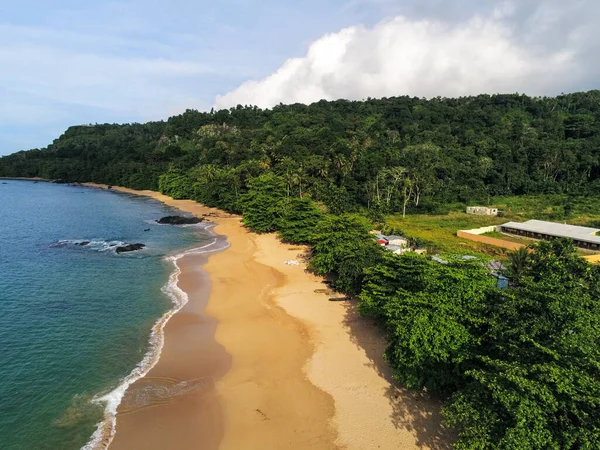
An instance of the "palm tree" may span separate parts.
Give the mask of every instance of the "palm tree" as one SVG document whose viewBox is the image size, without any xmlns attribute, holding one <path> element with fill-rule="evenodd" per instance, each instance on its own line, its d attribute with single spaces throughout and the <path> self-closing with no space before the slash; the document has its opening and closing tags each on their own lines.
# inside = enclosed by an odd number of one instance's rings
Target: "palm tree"
<svg viewBox="0 0 600 450">
<path fill-rule="evenodd" d="M 509 266 L 508 270 L 512 280 L 515 285 L 519 284 L 524 272 L 529 254 L 527 247 L 523 247 L 509 254 Z"/>
</svg>

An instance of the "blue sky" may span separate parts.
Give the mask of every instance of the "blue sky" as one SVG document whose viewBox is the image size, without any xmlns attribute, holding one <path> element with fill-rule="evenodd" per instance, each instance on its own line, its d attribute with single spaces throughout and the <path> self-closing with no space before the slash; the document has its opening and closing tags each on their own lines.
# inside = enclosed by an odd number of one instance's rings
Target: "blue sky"
<svg viewBox="0 0 600 450">
<path fill-rule="evenodd" d="M 45 1 L 41 0 L 8 1 L 0 2 L 0 63 L 3 68 L 0 78 L 0 154 L 46 145 L 70 124 L 143 121 L 165 118 L 188 108 L 210 109 L 216 95 L 224 93 L 248 79 L 259 78 L 274 70 L 289 57 L 303 54 L 310 42 L 329 32 L 357 22 L 374 22 L 382 15 L 373 8 L 347 7 L 345 2 L 248 0 L 202 1 L 172 0 L 168 2 L 147 0 L 81 2 L 70 0 Z"/>
<path fill-rule="evenodd" d="M 139 122 L 162 119 L 190 108 L 203 110 L 251 103 L 266 107 L 282 102 L 309 102 L 324 98 L 362 98 L 405 94 L 431 96 L 505 91 L 544 94 L 595 88 L 598 72 L 595 62 L 599 41 L 594 19 L 600 11 L 593 0 L 524 0 L 520 1 L 462 0 L 451 2 L 439 0 L 306 0 L 301 2 L 285 0 L 161 1 L 143 0 L 81 2 L 70 0 L 4 0 L 0 8 L 0 154 L 47 145 L 71 124 L 113 122 Z"/>
</svg>

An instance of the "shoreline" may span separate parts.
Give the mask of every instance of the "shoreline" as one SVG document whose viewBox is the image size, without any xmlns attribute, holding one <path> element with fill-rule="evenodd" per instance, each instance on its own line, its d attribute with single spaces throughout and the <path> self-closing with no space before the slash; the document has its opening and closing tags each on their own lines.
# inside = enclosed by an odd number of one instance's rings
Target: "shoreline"
<svg viewBox="0 0 600 450">
<path fill-rule="evenodd" d="M 305 272 L 303 262 L 298 266 L 286 266 L 283 261 L 294 260 L 304 248 L 280 243 L 275 235 L 255 235 L 242 227 L 240 218 L 189 200 L 175 200 L 155 192 L 113 187 L 115 191 L 151 197 L 182 211 L 196 215 L 211 214 L 210 221 L 216 223 L 216 232 L 227 237 L 231 244 L 228 251 L 201 258 L 181 258 L 181 277 L 204 270 L 210 278 L 210 293 L 204 303 L 190 300 L 180 313 L 213 318 L 215 343 L 231 356 L 230 367 L 213 379 L 215 386 L 199 395 L 188 393 L 169 405 L 143 409 L 136 421 L 133 414 L 119 415 L 116 437 L 110 448 L 193 448 L 254 448 L 383 449 L 449 449 L 452 435 L 440 425 L 439 403 L 424 395 L 399 388 L 392 383 L 391 372 L 383 360 L 385 338 L 372 322 L 359 316 L 354 302 L 329 302 L 321 279 Z M 171 427 L 179 428 L 174 418 L 196 417 L 207 409 L 213 412 L 201 419 L 213 423 L 212 440 L 206 436 L 179 436 Z M 159 373 L 167 372 L 182 363 L 175 358 L 177 333 L 168 332 L 173 318 L 165 328 L 165 347 L 156 365 L 148 374 L 161 366 Z M 170 424 L 157 433 L 148 433 L 148 428 L 161 424 L 161 420 Z M 197 287 L 185 283 L 181 288 L 191 296 Z M 108 187 L 85 183 L 90 187 Z"/>
<path fill-rule="evenodd" d="M 110 447 L 116 433 L 117 412 L 121 409 L 121 405 L 130 388 L 135 384 L 141 381 L 149 374 L 159 361 L 165 342 L 165 328 L 171 319 L 184 308 L 189 301 L 189 296 L 179 285 L 180 278 L 182 271 L 178 261 L 190 255 L 201 255 L 226 250 L 227 246 L 212 248 L 218 241 L 218 237 L 211 232 L 215 239 L 207 245 L 188 249 L 164 259 L 173 265 L 174 269 L 169 276 L 168 282 L 161 289 L 172 301 L 172 308 L 165 312 L 155 323 L 152 328 L 149 340 L 149 347 L 143 359 L 136 366 L 121 382 L 117 387 L 105 394 L 95 396 L 91 402 L 104 405 L 105 412 L 103 421 L 99 423 L 96 430 L 82 450 L 90 450 L 105 449 Z M 148 405 L 136 405 L 136 407 L 143 407 Z M 210 232 L 210 228 L 205 229 Z"/>
</svg>

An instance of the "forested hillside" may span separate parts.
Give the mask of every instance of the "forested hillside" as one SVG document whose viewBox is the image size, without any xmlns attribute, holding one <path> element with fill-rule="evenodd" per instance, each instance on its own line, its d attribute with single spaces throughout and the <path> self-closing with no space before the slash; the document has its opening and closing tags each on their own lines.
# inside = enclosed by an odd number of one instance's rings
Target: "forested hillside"
<svg viewBox="0 0 600 450">
<path fill-rule="evenodd" d="M 176 197 L 189 197 L 230 210 L 239 210 L 237 200 L 247 190 L 249 179 L 265 172 L 271 172 L 282 177 L 287 194 L 310 197 L 325 204 L 334 212 L 349 211 L 364 207 L 386 212 L 418 208 L 426 212 L 437 204 L 450 202 L 485 201 L 491 196 L 548 193 L 583 194 L 600 191 L 600 90 L 549 98 L 534 98 L 523 95 L 484 95 L 454 99 L 436 98 L 430 100 L 402 97 L 358 102 L 342 101 L 323 101 L 310 105 L 281 105 L 269 110 L 246 107 L 207 113 L 189 110 L 166 121 L 143 124 L 79 126 L 72 127 L 45 149 L 17 153 L 0 159 L 0 176 L 36 176 L 73 181 L 92 181 L 138 188 L 160 189 Z"/>
<path fill-rule="evenodd" d="M 569 194 L 546 198 L 597 195 L 600 191 L 600 90 L 551 98 L 504 95 L 428 100 L 407 97 L 357 102 L 340 101 L 275 107 L 272 111 L 239 107 L 233 110 L 205 113 L 190 110 L 165 122 L 127 125 L 74 126 L 47 148 L 18 153 L 0 159 L 0 176 L 40 177 L 70 181 L 91 181 L 137 188 L 159 189 L 174 198 L 191 198 L 211 206 L 242 213 L 244 225 L 256 232 L 277 232 L 285 242 L 309 245 L 308 270 L 327 277 L 333 288 L 356 297 L 361 313 L 374 318 L 386 332 L 389 344 L 385 356 L 399 382 L 408 387 L 438 394 L 443 398 L 445 423 L 457 430 L 456 450 L 600 449 L 600 266 L 586 263 L 568 240 L 541 242 L 511 255 L 506 274 L 512 287 L 500 290 L 482 259 L 466 260 L 456 255 L 445 255 L 446 261 L 408 253 L 397 255 L 384 251 L 371 234 L 374 219 L 381 220 L 385 213 L 442 211 L 451 202 L 487 202 L 492 195 Z M 561 218 L 574 210 L 570 201 L 561 207 Z M 428 231 L 441 225 L 429 221 L 422 226 Z M 411 220 L 398 218 L 391 225 L 406 224 Z"/>
</svg>

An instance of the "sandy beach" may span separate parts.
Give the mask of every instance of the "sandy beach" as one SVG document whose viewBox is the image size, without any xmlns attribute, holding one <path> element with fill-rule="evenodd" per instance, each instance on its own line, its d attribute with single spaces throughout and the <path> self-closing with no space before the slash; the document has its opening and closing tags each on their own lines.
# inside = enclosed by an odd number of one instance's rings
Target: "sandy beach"
<svg viewBox="0 0 600 450">
<path fill-rule="evenodd" d="M 275 235 L 258 235 L 248 232 L 241 224 L 239 218 L 188 200 L 175 200 L 155 192 L 112 188 L 124 192 L 152 197 L 178 209 L 200 216 L 210 214 L 209 220 L 217 224 L 214 231 L 231 244 L 227 250 L 209 255 L 187 255 L 179 260 L 179 285 L 189 296 L 189 303 L 167 323 L 165 330 L 165 345 L 159 361 L 146 377 L 133 384 L 126 394 L 118 411 L 117 432 L 110 449 L 357 449 L 450 449 L 451 436 L 440 424 L 439 403 L 425 396 L 396 387 L 383 360 L 384 338 L 371 321 L 360 317 L 353 301 L 330 302 L 322 280 L 306 272 L 298 257 L 305 249 L 280 243 Z M 300 265 L 285 265 L 288 260 L 298 260 Z"/>
</svg>

